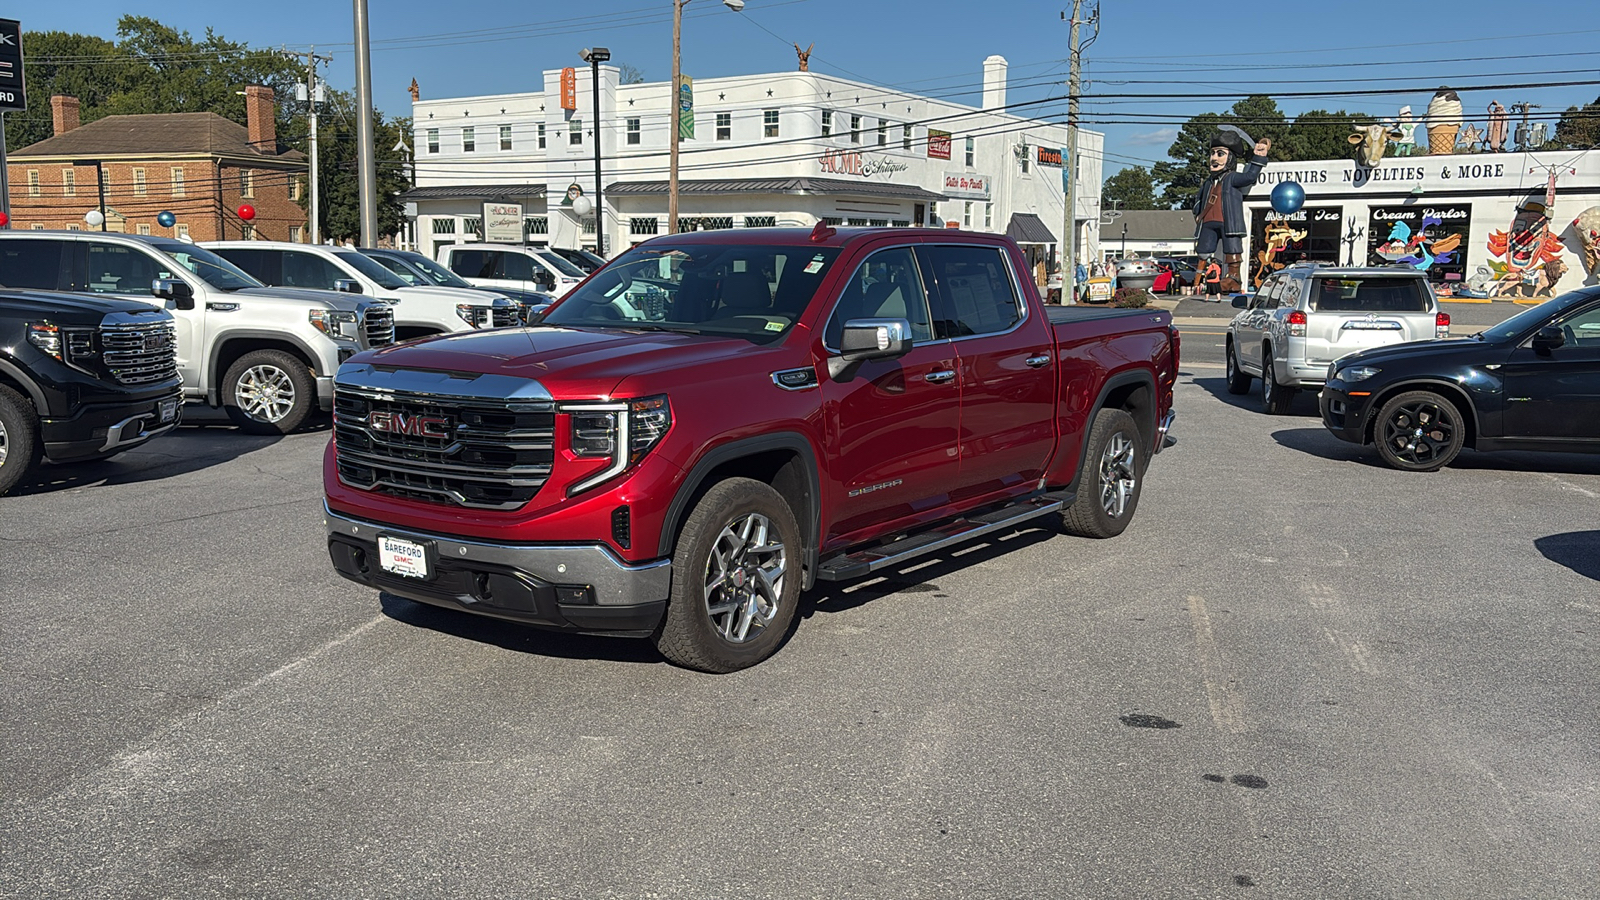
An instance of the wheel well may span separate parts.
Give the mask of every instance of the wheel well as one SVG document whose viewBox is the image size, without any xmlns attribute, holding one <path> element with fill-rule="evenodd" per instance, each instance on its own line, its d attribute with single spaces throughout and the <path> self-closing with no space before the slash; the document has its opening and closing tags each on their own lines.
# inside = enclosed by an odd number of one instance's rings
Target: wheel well
<svg viewBox="0 0 1600 900">
<path fill-rule="evenodd" d="M 17 393 L 32 406 L 34 402 L 34 396 L 27 386 L 12 378 L 3 372 L 0 372 L 0 387 L 4 387 L 9 388 Z"/>
<path fill-rule="evenodd" d="M 1371 404 L 1363 432 L 1364 441 L 1369 444 L 1375 443 L 1375 428 L 1381 408 L 1398 394 L 1416 390 L 1423 390 L 1438 394 L 1451 402 L 1456 408 L 1466 429 L 1463 446 L 1471 448 L 1476 446 L 1477 424 L 1472 404 L 1465 394 L 1453 386 L 1434 382 L 1417 383 L 1404 383 L 1387 388 L 1376 396 Z"/>
<path fill-rule="evenodd" d="M 1112 389 L 1107 395 L 1101 408 L 1110 409 L 1120 409 L 1128 412 L 1134 419 L 1145 441 L 1153 440 L 1156 428 L 1156 410 L 1152 392 L 1147 383 L 1140 381 L 1125 384 Z"/>
<path fill-rule="evenodd" d="M 275 350 L 287 353 L 304 363 L 315 375 L 316 365 L 301 348 L 289 342 L 266 339 L 246 338 L 226 342 L 218 351 L 215 370 L 216 376 L 214 383 L 219 385 L 226 372 L 238 359 L 251 352 L 262 350 Z"/>
<path fill-rule="evenodd" d="M 760 481 L 773 487 L 788 503 L 801 527 L 802 536 L 808 545 L 814 543 L 814 525 L 817 520 L 817 498 L 813 496 L 812 478 L 804 460 L 798 451 L 788 448 L 776 448 L 755 452 L 720 462 L 702 477 L 679 509 L 675 519 L 663 523 L 664 528 L 669 529 L 670 541 L 664 541 L 662 549 L 667 554 L 675 552 L 678 532 L 683 522 L 705 494 L 716 484 L 729 478 L 742 477 Z M 808 546 L 806 551 L 814 551 L 816 547 Z"/>
</svg>

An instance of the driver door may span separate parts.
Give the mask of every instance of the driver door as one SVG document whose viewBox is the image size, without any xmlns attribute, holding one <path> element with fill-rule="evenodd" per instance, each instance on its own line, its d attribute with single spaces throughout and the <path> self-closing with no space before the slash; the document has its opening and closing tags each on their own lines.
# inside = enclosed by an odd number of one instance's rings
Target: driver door
<svg viewBox="0 0 1600 900">
<path fill-rule="evenodd" d="M 1529 338 L 1511 354 L 1503 369 L 1505 380 L 1503 418 L 1504 437 L 1515 440 L 1600 441 L 1600 302 L 1570 312 L 1550 324 L 1562 330 L 1564 345 L 1544 352 L 1533 350 Z"/>
</svg>

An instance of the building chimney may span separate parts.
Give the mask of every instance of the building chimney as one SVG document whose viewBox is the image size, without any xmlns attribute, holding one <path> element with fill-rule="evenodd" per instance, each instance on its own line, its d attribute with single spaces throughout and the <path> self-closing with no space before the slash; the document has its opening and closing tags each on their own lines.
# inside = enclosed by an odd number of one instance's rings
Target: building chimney
<svg viewBox="0 0 1600 900">
<path fill-rule="evenodd" d="M 53 119 L 54 135 L 58 136 L 80 127 L 80 101 L 77 97 L 58 95 L 54 95 L 50 97 Z"/>
<path fill-rule="evenodd" d="M 992 55 L 984 60 L 982 107 L 987 110 L 1006 106 L 1006 76 L 1008 64 L 1004 56 Z"/>
<path fill-rule="evenodd" d="M 251 147 L 261 153 L 268 155 L 276 155 L 277 151 L 275 128 L 274 94 L 271 88 L 259 85 L 247 85 L 244 91 L 245 97 L 248 138 Z"/>
</svg>

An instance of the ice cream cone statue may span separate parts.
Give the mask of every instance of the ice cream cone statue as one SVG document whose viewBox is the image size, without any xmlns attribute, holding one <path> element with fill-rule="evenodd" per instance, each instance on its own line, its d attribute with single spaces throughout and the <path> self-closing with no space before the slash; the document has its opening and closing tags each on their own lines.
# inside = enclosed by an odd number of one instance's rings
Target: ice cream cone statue
<svg viewBox="0 0 1600 900">
<path fill-rule="evenodd" d="M 1429 142 L 1429 155 L 1446 155 L 1454 152 L 1462 125 L 1463 109 L 1458 93 L 1446 87 L 1441 87 L 1429 103 L 1426 117 Z"/>
<path fill-rule="evenodd" d="M 1585 210 L 1573 221 L 1572 226 L 1584 251 L 1585 266 L 1590 275 L 1600 276 L 1600 206 L 1594 206 Z"/>
</svg>

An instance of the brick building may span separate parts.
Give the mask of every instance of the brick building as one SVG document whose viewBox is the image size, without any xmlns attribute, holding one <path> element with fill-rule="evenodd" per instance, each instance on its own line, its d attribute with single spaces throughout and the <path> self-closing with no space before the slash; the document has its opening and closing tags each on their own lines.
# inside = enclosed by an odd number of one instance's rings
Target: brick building
<svg viewBox="0 0 1600 900">
<path fill-rule="evenodd" d="M 11 229 L 86 229 L 85 214 L 104 204 L 107 231 L 189 237 L 196 241 L 248 238 L 306 241 L 308 216 L 297 201 L 303 196 L 308 172 L 307 157 L 299 151 L 281 149 L 276 141 L 273 93 L 268 87 L 246 87 L 247 127 L 210 112 L 108 116 L 80 126 L 78 98 L 51 96 L 54 136 L 9 154 Z M 254 206 L 256 217 L 248 223 L 236 214 L 242 203 Z M 156 221 L 160 211 L 172 211 L 177 223 L 168 229 Z M 101 184 L 96 184 L 97 163 Z"/>
</svg>

